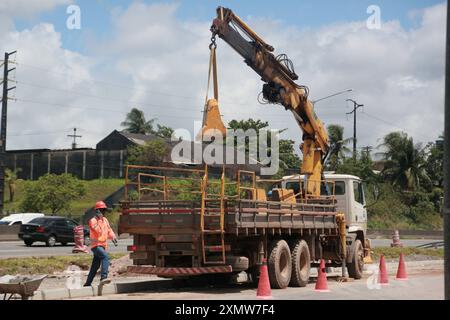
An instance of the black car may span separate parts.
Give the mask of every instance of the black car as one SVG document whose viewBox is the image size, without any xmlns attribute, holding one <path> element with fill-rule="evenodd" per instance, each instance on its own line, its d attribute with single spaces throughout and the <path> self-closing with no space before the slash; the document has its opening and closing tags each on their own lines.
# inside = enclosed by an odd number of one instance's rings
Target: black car
<svg viewBox="0 0 450 320">
<path fill-rule="evenodd" d="M 27 246 L 31 246 L 35 242 L 45 242 L 47 246 L 53 247 L 58 242 L 64 245 L 74 242 L 74 227 L 78 226 L 79 224 L 73 220 L 64 217 L 50 216 L 45 217 L 39 217 L 32 220 L 26 224 L 22 224 L 18 235 L 20 239 L 22 239 Z M 89 236 L 89 229 L 84 226 L 84 241 L 87 246 L 90 241 Z"/>
</svg>

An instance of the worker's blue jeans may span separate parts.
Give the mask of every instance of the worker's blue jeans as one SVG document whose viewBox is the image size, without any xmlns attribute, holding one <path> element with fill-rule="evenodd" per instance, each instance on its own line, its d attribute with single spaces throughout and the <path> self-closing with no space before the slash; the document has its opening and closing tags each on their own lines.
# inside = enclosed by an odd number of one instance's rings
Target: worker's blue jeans
<svg viewBox="0 0 450 320">
<path fill-rule="evenodd" d="M 93 260 L 91 266 L 85 285 L 90 286 L 92 283 L 97 272 L 101 265 L 101 279 L 103 279 L 107 278 L 108 274 L 109 262 L 109 257 L 104 247 L 98 246 L 96 247 L 91 249 L 93 253 Z"/>
</svg>

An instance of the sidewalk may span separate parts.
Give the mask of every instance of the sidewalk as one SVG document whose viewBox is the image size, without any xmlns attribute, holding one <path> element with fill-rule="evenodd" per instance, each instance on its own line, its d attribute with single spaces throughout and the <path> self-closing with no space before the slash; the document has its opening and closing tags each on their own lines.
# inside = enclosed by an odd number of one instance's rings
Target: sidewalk
<svg viewBox="0 0 450 320">
<path fill-rule="evenodd" d="M 104 286 L 102 295 L 108 295 L 124 293 L 129 293 L 143 291 L 153 291 L 157 292 L 163 290 L 172 289 L 175 283 L 169 279 L 165 279 L 154 277 L 153 279 L 146 277 L 119 277 L 114 279 L 114 283 L 109 284 Z M 58 300 L 94 296 L 98 296 L 98 286 L 96 285 L 87 288 L 69 289 L 67 287 L 54 289 L 45 289 L 40 291 L 36 291 L 33 300 Z M 411 261 L 406 263 L 407 270 L 408 274 L 413 274 L 426 271 L 430 272 L 443 270 L 444 264 L 444 260 L 429 260 L 427 261 Z M 398 262 L 388 262 L 386 265 L 388 273 L 395 274 L 398 266 Z M 378 270 L 378 263 L 367 265 L 363 274 L 367 275 L 372 274 L 374 270 Z M 341 268 L 332 268 L 331 272 L 326 275 L 330 277 L 341 275 Z M 311 268 L 311 277 L 317 277 L 316 268 Z"/>
</svg>

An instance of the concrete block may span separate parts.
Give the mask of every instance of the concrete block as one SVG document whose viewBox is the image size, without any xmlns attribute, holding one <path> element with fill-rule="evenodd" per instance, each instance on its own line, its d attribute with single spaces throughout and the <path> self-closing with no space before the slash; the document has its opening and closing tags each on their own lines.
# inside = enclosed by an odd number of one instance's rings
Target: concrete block
<svg viewBox="0 0 450 320">
<path fill-rule="evenodd" d="M 114 294 L 117 293 L 117 289 L 115 284 L 106 284 L 108 285 L 104 285 L 102 291 L 102 295 Z"/>
<path fill-rule="evenodd" d="M 84 288 L 74 289 L 69 289 L 69 292 L 70 298 L 75 298 L 79 297 L 92 296 L 94 295 L 94 291 L 93 287 L 82 287 Z"/>
<path fill-rule="evenodd" d="M 36 300 L 44 300 L 43 298 L 42 291 L 35 291 L 33 297 L 29 299 Z"/>
<path fill-rule="evenodd" d="M 66 288 L 62 288 L 64 289 L 55 289 L 43 290 L 42 293 L 43 300 L 56 300 L 69 298 L 69 290 Z"/>
<path fill-rule="evenodd" d="M 92 290 L 93 290 L 93 294 L 94 296 L 98 296 L 98 286 L 91 286 Z"/>
</svg>

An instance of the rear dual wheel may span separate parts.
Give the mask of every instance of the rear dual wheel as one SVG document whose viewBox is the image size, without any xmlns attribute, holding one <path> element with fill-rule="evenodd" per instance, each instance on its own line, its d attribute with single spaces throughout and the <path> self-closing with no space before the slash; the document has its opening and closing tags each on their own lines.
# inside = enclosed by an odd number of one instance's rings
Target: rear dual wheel
<svg viewBox="0 0 450 320">
<path fill-rule="evenodd" d="M 291 256 L 291 252 L 289 246 L 285 240 L 274 240 L 271 245 L 269 249 L 268 270 L 269 278 L 271 287 L 275 289 L 281 289 L 285 288 L 289 285 L 291 278 L 292 267 Z"/>
<path fill-rule="evenodd" d="M 299 240 L 291 243 L 290 249 L 291 247 L 292 268 L 291 279 L 289 285 L 295 287 L 304 287 L 308 284 L 310 275 L 310 255 L 309 248 L 305 240 Z"/>
</svg>

